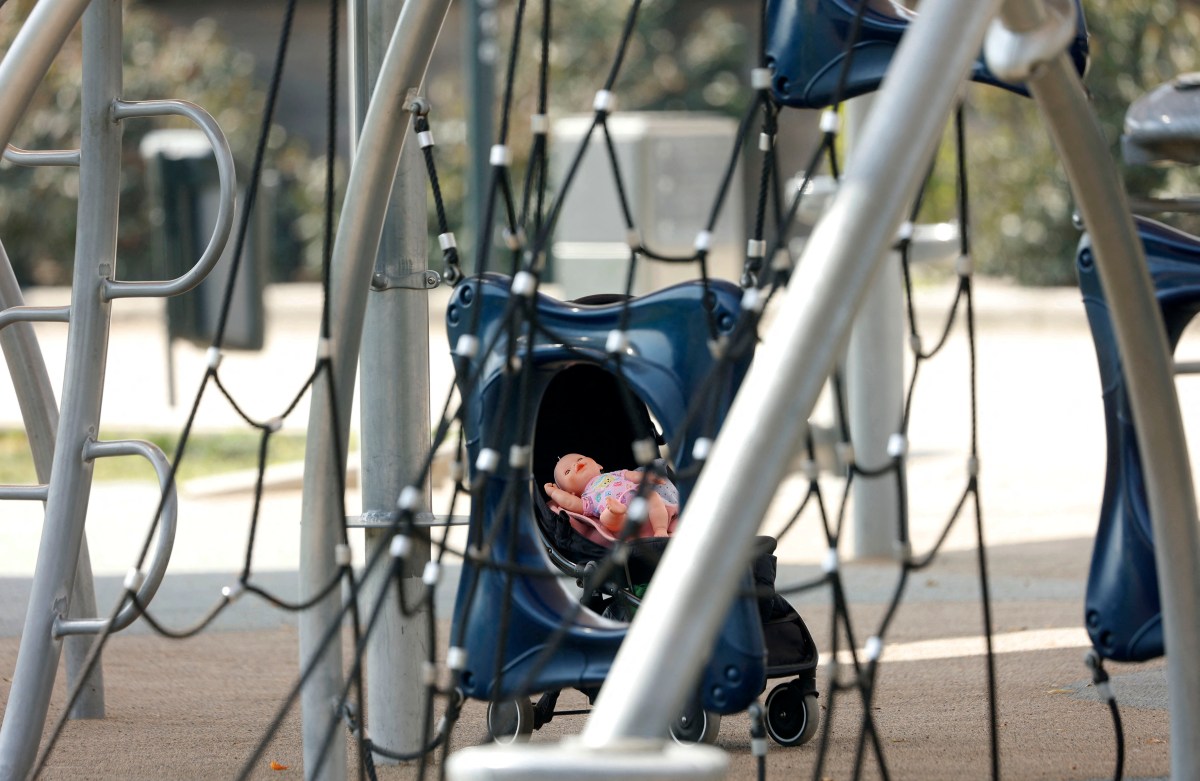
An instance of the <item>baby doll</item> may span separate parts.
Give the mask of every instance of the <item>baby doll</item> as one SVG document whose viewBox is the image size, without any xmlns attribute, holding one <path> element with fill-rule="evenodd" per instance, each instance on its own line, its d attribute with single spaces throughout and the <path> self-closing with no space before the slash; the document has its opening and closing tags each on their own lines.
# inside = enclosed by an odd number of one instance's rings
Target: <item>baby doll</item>
<svg viewBox="0 0 1200 781">
<path fill-rule="evenodd" d="M 629 503 L 638 494 L 638 487 L 645 475 L 641 471 L 621 470 L 607 473 L 590 457 L 573 453 L 562 457 L 557 463 L 554 471 L 555 483 L 545 483 L 544 490 L 558 505 L 569 511 L 597 518 L 606 529 L 616 533 L 624 525 Z M 648 504 L 648 520 L 655 536 L 668 536 L 669 513 L 662 492 L 674 498 L 674 504 L 678 504 L 677 491 L 671 483 L 663 478 L 652 477 L 655 490 L 649 491 L 645 497 Z"/>
</svg>

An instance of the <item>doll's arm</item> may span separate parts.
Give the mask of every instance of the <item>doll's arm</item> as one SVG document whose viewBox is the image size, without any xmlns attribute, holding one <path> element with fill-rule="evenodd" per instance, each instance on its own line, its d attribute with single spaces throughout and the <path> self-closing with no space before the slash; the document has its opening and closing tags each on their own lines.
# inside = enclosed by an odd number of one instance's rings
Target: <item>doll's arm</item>
<svg viewBox="0 0 1200 781">
<path fill-rule="evenodd" d="M 544 489 L 548 496 L 561 507 L 567 511 L 582 514 L 584 513 L 584 503 L 582 498 L 563 490 L 553 483 L 545 483 Z"/>
</svg>

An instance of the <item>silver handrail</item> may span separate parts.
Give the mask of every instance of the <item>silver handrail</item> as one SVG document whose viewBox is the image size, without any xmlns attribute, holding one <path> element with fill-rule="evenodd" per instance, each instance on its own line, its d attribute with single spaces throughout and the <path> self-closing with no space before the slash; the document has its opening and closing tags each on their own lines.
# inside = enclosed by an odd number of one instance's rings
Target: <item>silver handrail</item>
<svg viewBox="0 0 1200 781">
<path fill-rule="evenodd" d="M 0 485 L 0 500 L 15 500 L 38 501 L 45 501 L 48 493 L 48 485 L 44 484 L 36 485 Z"/>
<path fill-rule="evenodd" d="M 70 318 L 70 306 L 41 307 L 18 305 L 0 311 L 0 330 L 10 325 L 21 322 L 31 323 L 36 322 L 53 322 L 68 323 Z"/>
<path fill-rule="evenodd" d="M 152 443 L 141 440 L 123 440 L 101 441 L 93 440 L 84 445 L 84 459 L 90 461 L 98 458 L 139 455 L 148 460 L 153 467 L 165 496 L 156 544 L 144 577 L 137 591 L 137 598 L 141 605 L 148 605 L 153 598 L 165 574 L 170 559 L 177 526 L 178 507 L 176 491 L 171 479 L 170 463 L 162 450 Z M 54 636 L 59 637 L 78 634 L 97 634 L 108 628 L 108 620 L 97 618 L 66 619 L 60 618 L 54 622 Z M 112 622 L 111 631 L 118 631 L 130 625 L 142 613 L 131 601 L 123 607 Z"/>
<path fill-rule="evenodd" d="M 8 144 L 3 153 L 4 160 L 15 165 L 27 167 L 58 166 L 79 166 L 82 153 L 78 149 L 68 150 L 28 150 Z"/>
<path fill-rule="evenodd" d="M 118 99 L 113 102 L 113 119 L 120 120 L 139 117 L 180 116 L 190 119 L 204 132 L 215 152 L 219 183 L 218 208 L 214 229 L 208 244 L 197 263 L 181 276 L 169 281 L 121 281 L 106 278 L 103 283 L 103 296 L 107 302 L 118 298 L 175 296 L 192 290 L 204 280 L 221 257 L 232 226 L 236 189 L 236 180 L 233 158 L 226 138 L 214 118 L 202 108 L 190 102 L 178 100 L 126 101 Z"/>
</svg>

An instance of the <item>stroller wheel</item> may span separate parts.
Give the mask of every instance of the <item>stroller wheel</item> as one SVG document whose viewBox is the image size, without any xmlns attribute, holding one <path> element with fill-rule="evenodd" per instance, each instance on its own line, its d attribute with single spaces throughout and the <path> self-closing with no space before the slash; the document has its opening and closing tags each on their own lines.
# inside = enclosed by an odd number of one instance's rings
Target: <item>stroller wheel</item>
<svg viewBox="0 0 1200 781">
<path fill-rule="evenodd" d="M 819 725 L 820 715 L 817 694 L 807 693 L 793 682 L 788 682 L 775 687 L 767 697 L 765 711 L 765 727 L 771 738 L 780 745 L 786 747 L 802 745 L 808 742 L 815 734 Z"/>
<path fill-rule="evenodd" d="M 494 741 L 503 744 L 509 744 L 527 741 L 534 730 L 534 705 L 524 696 L 515 699 L 489 703 L 487 709 L 487 729 Z"/>
<path fill-rule="evenodd" d="M 686 745 L 699 743 L 714 744 L 719 733 L 721 718 L 720 714 L 704 710 L 700 701 L 696 698 L 688 704 L 676 719 L 670 724 L 670 733 L 673 740 L 677 743 Z"/>
</svg>

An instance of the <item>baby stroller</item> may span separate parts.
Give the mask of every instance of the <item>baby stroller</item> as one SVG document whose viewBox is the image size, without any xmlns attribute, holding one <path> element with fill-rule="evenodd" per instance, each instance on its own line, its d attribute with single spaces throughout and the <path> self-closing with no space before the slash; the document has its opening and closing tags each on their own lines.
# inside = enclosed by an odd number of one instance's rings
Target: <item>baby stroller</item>
<svg viewBox="0 0 1200 781">
<path fill-rule="evenodd" d="M 487 538 L 491 561 L 514 560 L 523 567 L 555 568 L 574 578 L 582 593 L 570 593 L 559 579 L 511 574 L 469 561 L 464 564 L 452 633 L 469 661 L 460 678 L 465 695 L 488 701 L 488 729 L 496 740 L 521 740 L 564 711 L 555 711 L 560 690 L 574 687 L 592 699 L 603 681 L 668 538 L 631 539 L 623 564 L 598 581 L 593 574 L 612 550 L 602 528 L 549 504 L 540 486 L 552 481 L 555 460 L 569 452 L 585 453 L 610 468 L 636 468 L 632 443 L 651 434 L 660 442 L 682 442 L 672 476 L 684 505 L 693 483 L 690 454 L 704 424 L 686 419 L 689 398 L 700 386 L 715 390 L 717 421 L 724 415 L 748 362 L 748 357 L 720 378 L 709 375 L 717 362 L 709 348 L 709 321 L 724 335 L 733 332 L 741 290 L 724 282 L 680 284 L 625 303 L 618 297 L 595 297 L 565 303 L 540 295 L 532 302 L 543 331 L 519 345 L 520 360 L 532 362 L 525 398 L 506 389 L 506 324 L 510 279 L 491 273 L 459 285 L 446 311 L 450 344 L 471 333 L 492 350 L 460 360 L 459 379 L 464 404 L 464 435 L 471 465 L 485 449 L 504 453 L 523 442 L 533 445 L 528 469 L 518 475 L 488 475 L 483 501 L 472 507 L 471 545 Z M 721 715 L 742 711 L 764 690 L 767 678 L 790 677 L 767 696 L 767 732 L 781 745 L 798 745 L 812 738 L 819 720 L 815 682 L 817 652 L 803 620 L 774 590 L 774 540 L 762 537 L 753 575 L 748 572 L 703 673 L 700 689 L 672 726 L 672 734 L 680 741 L 715 741 Z M 624 309 L 628 319 L 623 329 L 630 343 L 617 376 L 612 357 L 602 348 L 610 332 L 620 326 Z M 601 411 L 600 425 L 581 424 L 581 410 Z M 508 596 L 507 618 L 497 623 L 496 599 Z M 529 430 L 497 426 L 496 420 L 522 421 Z M 540 692 L 536 705 L 528 697 Z"/>
</svg>

